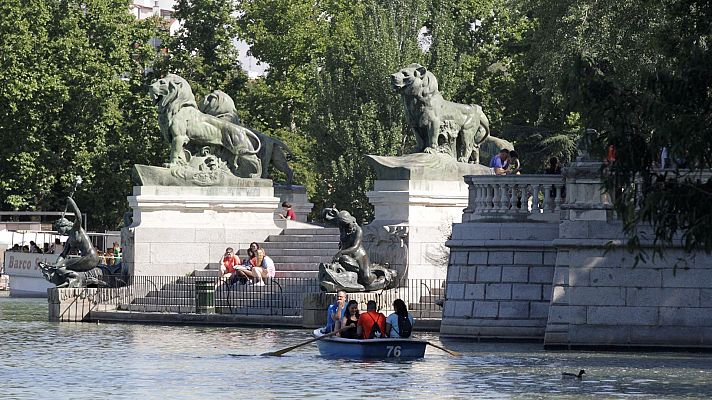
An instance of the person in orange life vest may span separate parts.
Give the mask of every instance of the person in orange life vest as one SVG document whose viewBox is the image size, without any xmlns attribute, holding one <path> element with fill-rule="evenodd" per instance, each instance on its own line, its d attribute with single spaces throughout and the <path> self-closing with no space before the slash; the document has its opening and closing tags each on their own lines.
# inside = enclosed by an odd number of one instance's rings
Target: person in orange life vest
<svg viewBox="0 0 712 400">
<path fill-rule="evenodd" d="M 234 252 L 233 248 L 228 247 L 225 252 L 222 259 L 220 266 L 221 277 L 224 279 L 228 279 L 234 276 L 236 272 L 236 267 L 240 266 L 240 260 Z"/>
<path fill-rule="evenodd" d="M 367 302 L 367 312 L 361 315 L 358 320 L 357 327 L 357 336 L 364 339 L 369 339 L 382 337 L 386 337 L 386 316 L 376 311 L 376 302 L 372 300 Z"/>
</svg>

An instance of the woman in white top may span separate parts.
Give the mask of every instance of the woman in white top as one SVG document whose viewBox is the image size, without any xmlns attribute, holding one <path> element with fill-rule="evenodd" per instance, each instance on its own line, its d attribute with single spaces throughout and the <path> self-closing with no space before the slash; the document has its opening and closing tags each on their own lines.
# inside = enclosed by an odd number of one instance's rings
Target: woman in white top
<svg viewBox="0 0 712 400">
<path fill-rule="evenodd" d="M 274 278 L 275 274 L 276 274 L 274 262 L 270 257 L 266 255 L 264 249 L 259 248 L 261 249 L 257 249 L 257 259 L 256 266 L 252 268 L 251 274 L 254 279 L 255 286 L 265 286 L 263 279 L 270 278 Z"/>
<path fill-rule="evenodd" d="M 407 307 L 404 301 L 400 299 L 395 299 L 393 305 L 395 312 L 388 316 L 386 322 L 386 332 L 388 332 L 388 336 L 392 338 L 407 338 L 411 336 L 412 328 L 414 321 L 412 316 L 408 312 Z"/>
</svg>

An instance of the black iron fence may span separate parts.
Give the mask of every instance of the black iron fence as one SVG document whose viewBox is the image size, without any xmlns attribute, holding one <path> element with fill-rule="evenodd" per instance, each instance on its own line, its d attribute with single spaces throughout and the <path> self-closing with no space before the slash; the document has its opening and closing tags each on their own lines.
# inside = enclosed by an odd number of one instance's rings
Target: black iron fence
<svg viewBox="0 0 712 400">
<path fill-rule="evenodd" d="M 95 298 L 97 309 L 134 312 L 185 313 L 215 313 L 224 314 L 298 316 L 302 315 L 304 297 L 305 293 L 317 293 L 321 291 L 318 280 L 314 278 L 273 278 L 266 281 L 263 287 L 215 277 L 175 276 L 132 276 L 115 279 L 111 282 L 123 286 L 116 288 L 100 288 Z M 394 299 L 399 298 L 405 300 L 415 317 L 424 318 L 438 318 L 441 310 L 438 300 L 444 298 L 444 280 L 406 280 L 396 289 L 361 294 L 357 294 L 362 303 L 367 299 L 375 299 L 382 311 L 390 310 Z M 358 297 L 353 293 L 352 298 Z"/>
</svg>

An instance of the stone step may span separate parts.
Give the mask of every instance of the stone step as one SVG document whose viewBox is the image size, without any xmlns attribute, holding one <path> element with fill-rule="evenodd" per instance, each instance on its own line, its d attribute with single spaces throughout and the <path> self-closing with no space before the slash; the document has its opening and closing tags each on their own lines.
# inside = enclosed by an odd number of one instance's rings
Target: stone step
<svg viewBox="0 0 712 400">
<path fill-rule="evenodd" d="M 319 263 L 311 263 L 291 262 L 288 263 L 281 263 L 275 264 L 276 269 L 279 273 L 279 271 L 318 271 Z"/>
<path fill-rule="evenodd" d="M 300 256 L 292 255 L 284 256 L 280 255 L 270 256 L 276 264 L 300 262 L 303 263 L 318 264 L 323 262 L 328 263 L 332 261 L 334 253 L 329 255 L 324 255 L 320 256 L 312 255 L 298 255 Z"/>
<path fill-rule="evenodd" d="M 276 273 L 276 278 L 295 278 L 312 279 L 316 279 L 318 276 L 318 270 L 310 271 L 281 271 L 277 270 Z"/>
<path fill-rule="evenodd" d="M 283 230 L 282 235 L 314 235 L 318 236 L 327 235 L 339 235 L 340 233 L 338 228 L 287 228 Z"/>
<path fill-rule="evenodd" d="M 436 311 L 441 312 L 443 308 L 434 303 L 409 303 L 408 306 L 408 310 L 421 311 Z"/>
<path fill-rule="evenodd" d="M 275 261 L 275 257 L 294 257 L 299 258 L 305 256 L 309 256 L 332 257 L 338 251 L 338 247 L 334 249 L 323 248 L 325 249 L 312 249 L 306 248 L 302 249 L 296 248 L 266 248 L 265 253 Z"/>
<path fill-rule="evenodd" d="M 279 235 L 270 235 L 267 240 L 267 243 L 298 242 L 301 243 L 339 243 L 339 236 L 338 231 L 336 235 L 287 235 L 283 234 Z"/>
<path fill-rule="evenodd" d="M 300 305 L 302 301 L 302 293 L 287 293 L 285 294 L 273 292 L 267 293 L 254 293 L 248 294 L 236 292 L 223 292 L 215 295 L 214 300 L 215 304 L 229 305 L 232 304 L 240 304 L 244 306 L 264 307 L 272 303 Z M 196 301 L 195 297 L 191 296 L 186 297 L 186 293 L 179 293 L 174 296 L 151 296 L 136 298 L 130 304 L 145 305 L 169 305 L 194 306 Z"/>
<path fill-rule="evenodd" d="M 435 295 L 427 295 L 425 296 L 421 296 L 419 300 L 419 304 L 435 304 L 435 302 L 441 298 L 441 296 Z"/>
<path fill-rule="evenodd" d="M 318 263 L 287 262 L 289 263 L 275 263 L 276 275 L 277 278 L 290 277 L 297 277 L 298 275 L 293 276 L 289 275 L 279 274 L 285 272 L 311 272 L 318 273 L 319 265 Z M 208 267 L 211 269 L 199 270 L 194 270 L 194 276 L 199 277 L 210 277 L 215 278 L 220 276 L 220 271 L 216 268 Z M 312 275 L 308 274 L 306 275 L 310 276 Z"/>
<path fill-rule="evenodd" d="M 442 317 L 442 312 L 440 311 L 413 311 L 409 310 L 409 312 L 413 317 L 416 321 L 416 325 L 418 319 L 441 319 Z"/>
<path fill-rule="evenodd" d="M 314 287 L 318 287 L 315 277 L 303 278 L 303 271 L 295 271 L 291 272 L 294 276 L 279 276 L 280 271 L 277 271 L 277 277 L 269 281 L 267 287 L 256 287 L 252 290 L 263 291 L 275 285 L 275 291 L 290 292 L 303 292 L 303 288 Z M 160 285 L 156 285 L 156 289 L 183 292 L 193 292 L 195 288 L 195 284 L 190 282 L 178 282 Z M 143 286 L 148 290 L 155 289 L 151 286 Z M 315 274 L 318 272 L 306 271 L 311 274 Z M 219 280 L 214 279 L 216 287 Z M 237 288 L 238 283 L 232 286 Z"/>
<path fill-rule="evenodd" d="M 302 241 L 295 239 L 292 241 L 266 242 L 259 245 L 265 249 L 268 254 L 272 251 L 283 249 L 306 250 L 320 249 L 325 250 L 330 250 L 334 252 L 338 251 L 338 241 L 330 242 Z M 247 254 L 247 249 L 240 249 L 239 254 Z"/>
<path fill-rule="evenodd" d="M 242 306 L 238 307 L 220 306 L 215 306 L 216 313 L 223 314 L 258 315 L 284 315 L 288 316 L 292 315 L 297 316 L 301 313 L 301 308 L 280 307 L 282 306 L 270 307 L 246 307 Z M 195 313 L 195 306 L 173 305 L 157 305 L 121 304 L 118 309 L 121 311 L 144 312 L 159 312 L 163 313 L 167 312 L 176 313 Z"/>
<path fill-rule="evenodd" d="M 218 277 L 220 276 L 220 272 L 218 268 L 213 269 L 195 270 L 194 269 L 193 276 L 198 277 Z"/>
</svg>

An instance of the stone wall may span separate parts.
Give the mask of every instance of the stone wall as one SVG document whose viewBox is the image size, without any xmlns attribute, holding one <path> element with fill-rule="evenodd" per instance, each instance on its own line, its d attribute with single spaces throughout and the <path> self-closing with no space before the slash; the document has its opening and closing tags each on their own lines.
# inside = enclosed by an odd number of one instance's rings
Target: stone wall
<svg viewBox="0 0 712 400">
<path fill-rule="evenodd" d="M 453 239 L 447 243 L 451 250 L 441 335 L 479 338 L 525 338 L 543 340 L 546 348 L 621 347 L 712 348 L 712 255 L 684 252 L 681 240 L 666 251 L 664 258 L 651 258 L 650 243 L 642 242 L 648 253 L 648 262 L 635 263 L 635 255 L 626 250 L 626 238 L 621 224 L 612 209 L 610 196 L 602 189 L 600 177 L 601 163 L 594 161 L 577 161 L 565 169 L 565 197 L 559 202 L 559 188 L 552 203 L 545 194 L 552 193 L 548 182 L 538 183 L 538 176 L 525 176 L 514 182 L 505 177 L 466 177 L 470 190 L 470 204 L 465 213 L 471 215 L 453 228 Z M 559 217 L 556 221 L 537 223 L 533 221 L 548 213 Z M 536 208 L 532 193 L 542 195 L 545 206 Z M 531 202 L 528 207 L 518 206 L 525 203 L 525 192 Z M 648 229 L 644 236 L 655 237 Z"/>
<path fill-rule="evenodd" d="M 665 257 L 634 265 L 634 256 L 625 249 L 622 240 L 565 238 L 554 241 L 558 251 L 552 300 L 545 338 L 545 346 L 549 348 L 567 347 L 572 348 L 593 346 L 602 347 L 619 347 L 623 346 L 642 347 L 712 347 L 712 256 L 700 254 L 686 254 L 680 249 L 667 251 Z M 611 231 L 600 226 L 597 232 Z M 608 224 L 618 228 L 617 224 Z"/>
<path fill-rule="evenodd" d="M 452 240 L 447 242 L 451 252 L 447 281 L 446 301 L 444 307 L 441 334 L 449 336 L 460 336 L 484 338 L 509 338 L 542 340 L 549 311 L 556 254 L 551 242 L 558 233 L 558 225 L 547 223 L 530 223 L 512 224 L 477 222 L 454 224 Z"/>
</svg>

